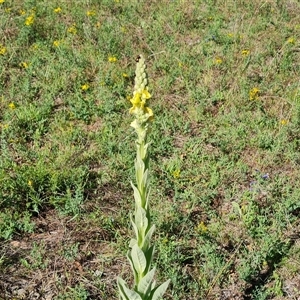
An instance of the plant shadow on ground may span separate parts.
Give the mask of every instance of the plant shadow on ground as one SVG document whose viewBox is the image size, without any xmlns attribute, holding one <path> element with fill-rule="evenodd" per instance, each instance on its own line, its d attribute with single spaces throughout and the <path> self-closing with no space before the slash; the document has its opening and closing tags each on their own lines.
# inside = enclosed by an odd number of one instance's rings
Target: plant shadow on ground
<svg viewBox="0 0 300 300">
<path fill-rule="evenodd" d="M 142 52 L 146 56 L 152 97 L 150 105 L 155 115 L 151 133 L 152 208 L 156 231 L 156 251 L 157 281 L 162 282 L 168 278 L 172 281 L 165 298 L 175 300 L 228 299 L 300 299 L 299 191 L 300 135 L 299 37 L 300 11 L 298 1 L 149 1 L 145 4 L 131 1 L 62 1 L 59 5 L 54 1 L 0 1 L 0 137 L 1 141 L 0 174 L 0 299 L 117 299 L 116 284 L 117 275 L 132 281 L 130 269 L 125 257 L 131 235 L 129 215 L 134 206 L 130 182 L 134 177 L 134 136 L 130 128 L 129 100 L 134 82 L 135 57 Z"/>
</svg>

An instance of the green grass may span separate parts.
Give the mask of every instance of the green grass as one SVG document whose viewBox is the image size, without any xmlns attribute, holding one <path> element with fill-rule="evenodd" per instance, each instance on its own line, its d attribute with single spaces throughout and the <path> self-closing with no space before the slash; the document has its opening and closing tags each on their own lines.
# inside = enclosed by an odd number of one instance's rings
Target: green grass
<svg viewBox="0 0 300 300">
<path fill-rule="evenodd" d="M 172 280 L 165 299 L 298 299 L 300 295 L 299 285 L 299 209 L 300 120 L 299 49 L 300 8 L 297 1 L 146 1 L 33 1 L 5 0 L 0 6 L 0 119 L 1 150 L 0 165 L 0 299 L 35 299 L 34 293 L 53 299 L 116 299 L 116 276 L 130 280 L 129 267 L 125 257 L 131 235 L 129 213 L 134 206 L 130 181 L 134 175 L 135 137 L 130 125 L 128 96 L 132 93 L 136 56 L 142 52 L 147 59 L 151 99 L 150 105 L 155 115 L 151 133 L 152 207 L 154 221 L 158 228 L 156 232 L 157 281 Z M 32 25 L 24 25 L 29 16 L 34 16 Z"/>
</svg>

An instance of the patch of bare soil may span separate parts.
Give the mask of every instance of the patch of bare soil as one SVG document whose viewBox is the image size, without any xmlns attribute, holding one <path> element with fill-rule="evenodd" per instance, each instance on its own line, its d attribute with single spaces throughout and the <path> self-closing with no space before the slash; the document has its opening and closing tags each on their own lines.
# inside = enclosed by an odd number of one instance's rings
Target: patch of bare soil
<svg viewBox="0 0 300 300">
<path fill-rule="evenodd" d="M 46 300 L 55 299 L 57 295 L 69 295 L 72 288 L 82 285 L 89 295 L 88 299 L 116 299 L 116 274 L 120 274 L 120 268 L 123 264 L 111 242 L 113 238 L 107 230 L 86 224 L 64 217 L 59 216 L 54 209 L 38 216 L 35 221 L 36 225 L 35 233 L 28 235 L 3 243 L 0 252 L 3 262 L 0 266 L 0 300 L 23 299 L 37 299 Z"/>
</svg>

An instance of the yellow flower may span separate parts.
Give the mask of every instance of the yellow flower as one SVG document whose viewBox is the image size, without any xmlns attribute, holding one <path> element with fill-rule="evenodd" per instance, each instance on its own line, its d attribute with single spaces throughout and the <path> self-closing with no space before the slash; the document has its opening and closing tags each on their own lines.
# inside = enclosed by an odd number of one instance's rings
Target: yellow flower
<svg viewBox="0 0 300 300">
<path fill-rule="evenodd" d="M 197 229 L 197 231 L 202 234 L 205 234 L 208 230 L 207 226 L 205 225 L 203 221 L 202 221 L 198 224 Z"/>
<path fill-rule="evenodd" d="M 283 126 L 288 124 L 288 120 L 284 119 L 282 119 L 281 121 L 280 119 L 280 124 L 283 125 Z"/>
<path fill-rule="evenodd" d="M 96 28 L 100 28 L 101 24 L 100 22 L 97 22 L 95 25 Z"/>
<path fill-rule="evenodd" d="M 249 99 L 252 100 L 257 100 L 259 95 L 260 90 L 257 88 L 256 87 L 252 88 L 249 92 Z"/>
<path fill-rule="evenodd" d="M 19 10 L 19 14 L 21 15 L 25 15 L 26 13 L 26 11 L 24 10 Z"/>
<path fill-rule="evenodd" d="M 175 179 L 180 177 L 180 170 L 178 169 L 172 172 L 173 179 L 174 177 Z"/>
<path fill-rule="evenodd" d="M 142 95 L 142 100 L 144 100 L 144 101 L 151 98 L 151 94 L 149 93 L 147 89 L 145 90 L 143 90 Z"/>
<path fill-rule="evenodd" d="M 228 33 L 227 36 L 231 38 L 235 37 L 234 36 L 234 34 L 232 33 Z"/>
<path fill-rule="evenodd" d="M 93 16 L 97 15 L 96 14 L 96 12 L 92 10 L 90 10 L 86 12 L 86 14 L 88 17 Z"/>
<path fill-rule="evenodd" d="M 4 3 L 6 1 L 4 0 L 0 0 L 0 4 Z"/>
<path fill-rule="evenodd" d="M 109 62 L 116 62 L 117 60 L 118 59 L 114 56 L 109 56 L 108 59 Z"/>
<path fill-rule="evenodd" d="M 130 113 L 137 113 L 141 110 L 144 113 L 148 113 L 149 115 L 149 117 L 153 117 L 153 113 L 151 109 L 145 106 L 146 104 L 146 100 L 151 98 L 151 94 L 147 91 L 149 90 L 143 90 L 142 93 L 135 93 L 135 95 L 130 100 L 133 106 L 132 107 L 130 110 Z"/>
<path fill-rule="evenodd" d="M 27 67 L 28 69 L 29 64 L 26 62 L 22 62 L 18 65 L 26 69 Z"/>
<path fill-rule="evenodd" d="M 53 40 L 53 46 L 55 47 L 59 47 L 61 42 L 59 40 L 55 40 L 54 42 Z"/>
<path fill-rule="evenodd" d="M 32 180 L 28 180 L 28 186 L 31 187 L 32 187 L 33 183 L 33 181 Z"/>
<path fill-rule="evenodd" d="M 6 47 L 5 47 L 1 45 L 0 46 L 0 55 L 5 55 L 7 51 Z"/>
<path fill-rule="evenodd" d="M 167 244 L 168 242 L 168 238 L 164 237 L 166 238 L 163 238 L 162 243 Z"/>
<path fill-rule="evenodd" d="M 75 24 L 73 25 L 72 26 L 68 28 L 67 32 L 72 34 L 76 34 L 77 32 L 76 25 Z"/>
<path fill-rule="evenodd" d="M 221 64 L 223 62 L 222 58 L 218 57 L 215 58 L 215 63 L 217 64 Z"/>
<path fill-rule="evenodd" d="M 59 13 L 63 10 L 59 7 L 58 7 L 54 9 L 55 14 L 56 13 Z"/>
<path fill-rule="evenodd" d="M 12 8 L 5 8 L 5 12 L 8 13 L 10 13 L 11 9 Z"/>
<path fill-rule="evenodd" d="M 32 14 L 26 18 L 25 23 L 26 26 L 31 26 L 34 22 L 34 15 Z"/>
<path fill-rule="evenodd" d="M 8 105 L 11 110 L 14 110 L 16 107 L 14 103 L 12 102 L 10 103 L 8 104 L 10 105 Z"/>
<path fill-rule="evenodd" d="M 87 84 L 85 84 L 81 86 L 81 89 L 84 91 L 88 90 L 90 86 Z"/>
<path fill-rule="evenodd" d="M 122 73 L 122 75 L 124 78 L 128 78 L 129 77 L 127 73 Z"/>
<path fill-rule="evenodd" d="M 39 45 L 35 43 L 31 45 L 30 48 L 32 50 L 37 50 L 39 47 Z"/>
<path fill-rule="evenodd" d="M 250 50 L 248 49 L 243 49 L 241 52 L 242 56 L 248 56 L 250 54 Z"/>
<path fill-rule="evenodd" d="M 291 44 L 295 44 L 295 38 L 293 37 L 291 37 L 286 41 Z"/>
</svg>

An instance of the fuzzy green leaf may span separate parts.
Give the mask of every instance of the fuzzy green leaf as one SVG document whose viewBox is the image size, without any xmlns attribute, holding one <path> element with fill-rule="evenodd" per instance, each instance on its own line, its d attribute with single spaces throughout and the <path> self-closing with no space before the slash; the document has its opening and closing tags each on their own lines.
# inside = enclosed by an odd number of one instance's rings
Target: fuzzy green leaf
<svg viewBox="0 0 300 300">
<path fill-rule="evenodd" d="M 150 180 L 149 174 L 149 170 L 147 170 L 149 169 L 145 170 L 144 174 L 143 172 L 142 184 L 146 189 L 148 188 Z"/>
<path fill-rule="evenodd" d="M 145 271 L 146 272 L 148 272 L 150 268 L 153 258 L 154 254 L 154 245 L 152 245 L 145 253 L 145 255 L 147 263 L 147 267 Z"/>
<path fill-rule="evenodd" d="M 126 283 L 120 278 L 118 278 L 117 281 L 118 286 L 121 298 L 123 299 L 121 300 L 142 300 L 142 299 L 139 294 L 134 291 L 127 288 Z"/>
<path fill-rule="evenodd" d="M 139 206 L 137 207 L 141 206 L 142 202 L 141 196 L 139 191 L 135 185 L 131 182 L 131 185 L 134 191 L 134 197 L 136 204 L 136 206 Z"/>
<path fill-rule="evenodd" d="M 145 270 L 147 266 L 147 263 L 145 255 L 142 250 L 137 246 L 139 245 L 134 245 L 131 251 L 131 256 L 134 267 L 134 268 L 137 272 L 139 276 L 142 275 Z"/>
<path fill-rule="evenodd" d="M 142 180 L 145 169 L 145 165 L 143 160 L 138 157 L 137 158 L 135 162 L 136 178 L 137 182 L 141 182 L 141 180 Z"/>
<path fill-rule="evenodd" d="M 152 285 L 152 281 L 155 273 L 155 268 L 154 268 L 144 276 L 140 281 L 137 288 L 139 293 L 140 293 L 144 296 L 148 295 L 153 287 Z"/>
<path fill-rule="evenodd" d="M 131 248 L 135 245 L 137 244 L 137 240 L 132 238 L 130 241 L 129 246 Z"/>
<path fill-rule="evenodd" d="M 148 225 L 148 220 L 146 215 L 146 211 L 143 208 L 139 207 L 138 207 L 135 214 L 135 224 L 139 232 L 139 236 L 143 238 L 147 229 Z"/>
<path fill-rule="evenodd" d="M 167 281 L 156 288 L 155 287 L 154 293 L 153 293 L 151 298 L 149 299 L 154 300 L 161 300 L 161 298 L 165 292 L 170 282 L 170 280 L 167 280 Z"/>
<path fill-rule="evenodd" d="M 140 239 L 139 238 L 139 232 L 137 227 L 133 220 L 131 215 L 130 214 L 130 218 L 132 225 L 133 228 L 136 236 L 136 240 Z"/>
<path fill-rule="evenodd" d="M 134 282 L 138 282 L 137 281 L 139 277 L 138 271 L 136 270 L 133 260 L 132 255 L 132 251 L 128 251 L 127 256 L 128 259 L 130 263 L 130 265 L 134 275 Z M 136 244 L 135 244 L 131 247 L 133 248 L 138 245 Z"/>
<path fill-rule="evenodd" d="M 150 192 L 150 188 L 149 188 L 146 196 L 145 207 L 144 206 L 145 210 L 149 210 L 149 206 Z"/>
<path fill-rule="evenodd" d="M 149 247 L 151 238 L 154 232 L 156 227 L 154 226 L 156 225 L 152 225 L 150 229 L 148 231 L 144 238 L 144 239 L 142 247 L 143 250 L 147 250 L 144 248 L 148 248 Z"/>
</svg>

